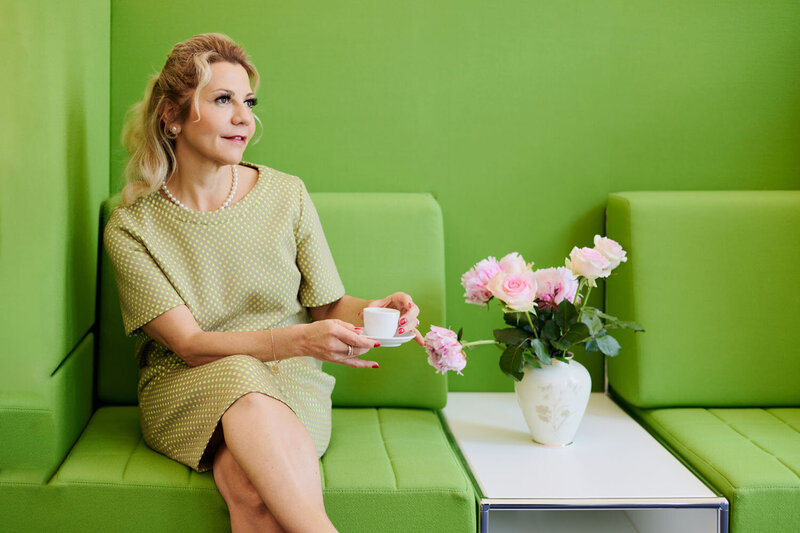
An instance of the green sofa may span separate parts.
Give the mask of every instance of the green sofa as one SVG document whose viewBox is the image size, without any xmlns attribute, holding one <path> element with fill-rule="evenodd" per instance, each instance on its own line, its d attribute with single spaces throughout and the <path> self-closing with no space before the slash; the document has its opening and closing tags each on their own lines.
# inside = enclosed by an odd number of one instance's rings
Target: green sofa
<svg viewBox="0 0 800 533">
<path fill-rule="evenodd" d="M 133 357 L 134 339 L 124 336 L 112 268 L 101 247 L 97 315 L 94 331 L 36 390 L 17 391 L 12 376 L 0 376 L 0 422 L 4 444 L 0 452 L 0 510 L 3 531 L 218 531 L 229 530 L 227 507 L 216 489 L 211 471 L 200 474 L 147 448 L 140 433 L 136 403 L 137 367 Z M 337 378 L 333 399 L 333 432 L 329 448 L 320 461 L 325 502 L 331 520 L 343 532 L 403 531 L 472 532 L 476 530 L 476 497 L 469 477 L 447 437 L 438 411 L 446 404 L 447 380 L 428 365 L 425 352 L 413 342 L 399 347 L 374 350 L 369 355 L 380 363 L 380 370 L 361 370 L 326 363 L 325 370 Z M 377 299 L 400 289 L 412 295 L 421 309 L 421 328 L 444 322 L 444 257 L 442 217 L 438 204 L 430 195 L 363 193 L 312 194 L 348 294 Z M 98 235 L 119 197 L 105 201 Z M 404 212 L 401 225 L 391 213 Z"/>
<path fill-rule="evenodd" d="M 607 207 L 607 233 L 628 249 L 630 262 L 607 282 L 606 309 L 610 314 L 638 321 L 646 327 L 646 334 L 620 334 L 622 353 L 606 362 L 609 390 L 645 427 L 730 503 L 730 531 L 734 533 L 800 532 L 800 352 L 797 334 L 800 324 L 800 191 L 687 192 L 636 192 L 612 194 Z"/>
</svg>

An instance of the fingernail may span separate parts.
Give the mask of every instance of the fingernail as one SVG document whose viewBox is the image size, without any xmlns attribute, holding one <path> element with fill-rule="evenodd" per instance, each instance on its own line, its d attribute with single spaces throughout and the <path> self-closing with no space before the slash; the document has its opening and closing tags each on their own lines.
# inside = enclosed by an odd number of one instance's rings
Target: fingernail
<svg viewBox="0 0 800 533">
<path fill-rule="evenodd" d="M 409 301 L 408 306 L 410 309 L 413 305 L 413 303 L 411 302 L 410 303 Z"/>
<path fill-rule="evenodd" d="M 357 331 L 361 331 L 363 329 L 359 327 L 357 327 L 353 328 Z"/>
<path fill-rule="evenodd" d="M 375 369 L 379 368 L 379 365 L 378 364 L 375 364 L 371 367 Z"/>
<path fill-rule="evenodd" d="M 400 334 L 404 333 L 405 329 L 404 331 L 404 328 L 399 328 L 398 330 L 398 334 Z"/>
<path fill-rule="evenodd" d="M 404 318 L 402 318 L 399 322 L 400 325 L 404 325 L 406 323 L 406 319 Z"/>
<path fill-rule="evenodd" d="M 374 347 L 379 347 L 382 345 L 379 343 L 375 343 Z"/>
</svg>

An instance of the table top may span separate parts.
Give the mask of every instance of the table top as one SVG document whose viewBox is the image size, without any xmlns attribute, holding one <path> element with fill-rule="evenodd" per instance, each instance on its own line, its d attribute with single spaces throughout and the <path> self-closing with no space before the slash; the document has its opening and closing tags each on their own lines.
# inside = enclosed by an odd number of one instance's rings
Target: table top
<svg viewBox="0 0 800 533">
<path fill-rule="evenodd" d="M 585 501 L 587 505 L 615 502 L 667 504 L 672 500 L 716 501 L 721 499 L 604 393 L 592 393 L 586 413 L 572 444 L 564 447 L 544 446 L 533 442 L 514 393 L 448 393 L 448 404 L 443 410 L 446 421 L 471 469 L 485 500 Z"/>
</svg>

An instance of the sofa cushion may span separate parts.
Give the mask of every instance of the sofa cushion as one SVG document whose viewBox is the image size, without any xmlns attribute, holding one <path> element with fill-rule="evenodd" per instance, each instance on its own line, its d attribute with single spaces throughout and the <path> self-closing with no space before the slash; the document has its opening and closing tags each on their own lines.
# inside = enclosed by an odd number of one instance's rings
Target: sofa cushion
<svg viewBox="0 0 800 533">
<path fill-rule="evenodd" d="M 328 450 L 320 460 L 324 496 L 331 521 L 342 531 L 475 531 L 476 499 L 468 477 L 450 446 L 436 412 L 421 409 L 369 408 L 333 408 L 333 435 Z M 104 523 L 117 524 L 132 520 L 131 508 L 146 521 L 151 530 L 173 530 L 178 522 L 181 530 L 223 531 L 229 528 L 227 509 L 215 486 L 212 472 L 198 473 L 150 449 L 142 440 L 136 406 L 99 408 L 51 484 L 54 493 L 68 486 L 63 492 L 76 508 L 67 510 L 72 530 L 95 530 Z M 192 508 L 202 509 L 199 515 L 184 514 L 176 523 L 175 507 L 164 502 L 190 500 L 188 493 L 194 494 Z M 114 504 L 94 506 L 101 493 L 103 500 Z"/>
<path fill-rule="evenodd" d="M 606 234 L 619 241 L 628 252 L 629 261 L 608 279 L 606 287 L 606 310 L 610 314 L 642 323 L 645 333 L 616 332 L 623 348 L 618 356 L 607 360 L 609 385 L 627 401 L 641 407 L 800 407 L 800 359 L 797 355 L 796 325 L 800 303 L 800 284 L 796 283 L 800 261 L 800 191 L 684 191 L 680 192 L 636 192 L 612 194 L 609 198 Z"/>
<path fill-rule="evenodd" d="M 395 291 L 409 292 L 421 309 L 419 330 L 424 331 L 431 324 L 443 324 L 445 294 L 443 225 L 440 207 L 431 195 L 404 193 L 315 193 L 310 195 L 316 207 L 340 275 L 348 294 L 365 298 L 381 298 Z M 446 377 L 433 371 L 422 348 L 413 341 L 398 347 L 373 350 L 367 355 L 380 363 L 380 370 L 372 371 L 325 363 L 323 369 L 337 378 L 332 397 L 334 406 L 409 407 L 436 409 L 445 406 L 447 389 Z M 99 295 L 97 389 L 100 400 L 105 404 L 135 404 L 138 370 L 134 355 L 135 340 L 124 335 L 115 280 L 107 254 L 102 253 Z M 112 209 L 120 203 L 121 195 L 117 193 L 103 204 L 104 220 L 108 220 Z"/>
<path fill-rule="evenodd" d="M 94 336 L 89 332 L 55 371 L 36 376 L 38 386 L 23 393 L 5 389 L 5 384 L 13 382 L 13 376 L 0 376 L 0 482 L 43 483 L 50 479 L 85 426 L 92 413 L 92 391 L 94 344 Z M 0 497 L 0 517 L 3 511 L 3 497 Z M 27 355 L 34 358 L 37 353 L 31 352 Z"/>
<path fill-rule="evenodd" d="M 795 532 L 800 521 L 800 408 L 728 408 L 712 409 L 694 408 L 642 409 L 632 408 L 635 416 L 693 469 L 719 490 L 730 503 L 730 532 Z"/>
</svg>

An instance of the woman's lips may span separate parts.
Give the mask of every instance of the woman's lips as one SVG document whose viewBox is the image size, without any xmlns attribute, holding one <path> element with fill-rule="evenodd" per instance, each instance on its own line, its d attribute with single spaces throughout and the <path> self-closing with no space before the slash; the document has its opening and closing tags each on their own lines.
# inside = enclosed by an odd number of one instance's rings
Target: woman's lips
<svg viewBox="0 0 800 533">
<path fill-rule="evenodd" d="M 222 137 L 225 139 L 238 144 L 245 144 L 246 142 L 247 137 L 243 136 L 231 136 L 227 137 Z"/>
</svg>

